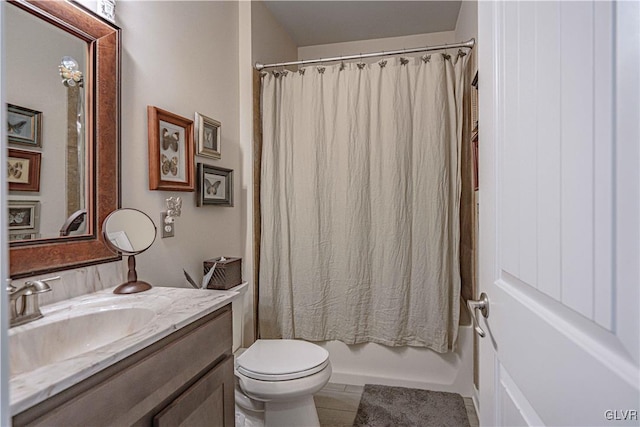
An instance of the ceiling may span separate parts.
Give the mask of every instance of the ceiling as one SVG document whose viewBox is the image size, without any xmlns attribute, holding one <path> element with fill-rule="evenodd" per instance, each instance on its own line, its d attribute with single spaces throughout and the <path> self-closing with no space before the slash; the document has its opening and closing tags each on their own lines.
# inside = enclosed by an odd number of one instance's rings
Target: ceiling
<svg viewBox="0 0 640 427">
<path fill-rule="evenodd" d="M 454 30 L 462 1 L 404 1 L 400 0 L 372 1 L 281 1 L 265 0 L 264 3 L 278 21 L 289 34 L 298 47 L 342 42 L 401 36 Z"/>
</svg>

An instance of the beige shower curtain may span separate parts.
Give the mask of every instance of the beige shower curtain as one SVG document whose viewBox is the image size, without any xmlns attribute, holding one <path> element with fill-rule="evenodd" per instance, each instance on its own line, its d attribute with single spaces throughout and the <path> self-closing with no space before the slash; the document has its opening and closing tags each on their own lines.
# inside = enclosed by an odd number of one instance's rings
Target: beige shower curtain
<svg viewBox="0 0 640 427">
<path fill-rule="evenodd" d="M 457 334 L 460 296 L 459 249 L 460 146 L 462 122 L 462 82 L 466 56 L 440 53 L 413 58 L 393 58 L 370 64 L 350 64 L 304 68 L 297 72 L 268 72 L 262 78 L 263 147 L 261 185 L 262 230 L 260 264 L 260 333 L 263 338 L 298 338 L 312 341 L 339 340 L 349 344 L 373 342 L 391 346 L 422 346 L 442 353 L 453 349 Z"/>
</svg>

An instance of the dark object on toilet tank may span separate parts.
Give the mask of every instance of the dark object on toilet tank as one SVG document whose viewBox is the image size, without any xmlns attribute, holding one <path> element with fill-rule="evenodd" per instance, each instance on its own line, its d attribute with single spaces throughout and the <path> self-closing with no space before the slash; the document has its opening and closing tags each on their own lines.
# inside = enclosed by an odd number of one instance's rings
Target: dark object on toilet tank
<svg viewBox="0 0 640 427">
<path fill-rule="evenodd" d="M 241 258 L 225 257 L 219 257 L 204 261 L 204 272 L 205 276 L 213 267 L 214 271 L 207 285 L 209 289 L 227 290 L 242 283 L 242 273 Z"/>
</svg>

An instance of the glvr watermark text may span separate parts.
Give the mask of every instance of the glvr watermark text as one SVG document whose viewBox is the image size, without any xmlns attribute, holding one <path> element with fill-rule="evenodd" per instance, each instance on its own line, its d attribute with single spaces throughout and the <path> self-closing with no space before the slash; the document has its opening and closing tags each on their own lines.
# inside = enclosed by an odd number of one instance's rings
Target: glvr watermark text
<svg viewBox="0 0 640 427">
<path fill-rule="evenodd" d="M 626 410 L 606 410 L 604 413 L 605 418 L 610 421 L 627 421 L 638 420 L 638 410 L 630 409 Z"/>
</svg>

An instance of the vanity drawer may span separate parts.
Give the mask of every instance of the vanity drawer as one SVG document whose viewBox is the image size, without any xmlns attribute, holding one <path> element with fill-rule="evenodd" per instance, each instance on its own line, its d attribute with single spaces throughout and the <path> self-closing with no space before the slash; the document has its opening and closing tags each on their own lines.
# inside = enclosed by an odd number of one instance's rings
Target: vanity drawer
<svg viewBox="0 0 640 427">
<path fill-rule="evenodd" d="M 233 427 L 235 423 L 235 382 L 233 373 L 234 367 L 234 356 L 228 356 L 225 360 L 209 371 L 191 387 L 183 393 L 166 408 L 154 417 L 154 427 Z"/>
<path fill-rule="evenodd" d="M 29 425 L 38 426 L 64 425 L 69 426 L 120 426 L 129 425 L 152 426 L 154 416 L 205 375 L 231 355 L 232 337 L 232 314 L 229 305 L 181 329 L 144 349 L 32 408 L 13 417 L 13 426 Z M 225 370 L 227 378 L 233 384 L 233 371 Z"/>
</svg>

